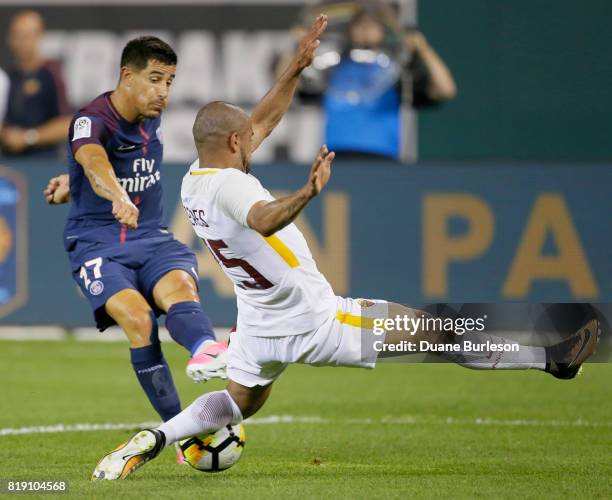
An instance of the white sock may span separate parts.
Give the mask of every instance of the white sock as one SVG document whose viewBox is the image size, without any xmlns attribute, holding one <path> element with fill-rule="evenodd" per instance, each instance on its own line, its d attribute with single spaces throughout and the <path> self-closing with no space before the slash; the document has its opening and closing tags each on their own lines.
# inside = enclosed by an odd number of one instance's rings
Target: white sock
<svg viewBox="0 0 612 500">
<path fill-rule="evenodd" d="M 242 421 L 242 413 L 227 391 L 228 390 L 210 392 L 201 396 L 179 414 L 158 427 L 166 436 L 166 446 L 197 434 L 213 432 L 229 424 L 233 425 Z"/>
<path fill-rule="evenodd" d="M 443 353 L 443 357 L 465 367 L 476 369 L 513 369 L 517 370 L 530 368 L 544 370 L 546 366 L 546 355 L 545 348 L 522 345 L 512 340 L 495 336 L 482 332 L 472 332 L 461 337 L 457 337 L 456 342 L 462 349 L 458 352 Z M 493 350 L 490 346 L 501 344 L 515 350 Z"/>
</svg>

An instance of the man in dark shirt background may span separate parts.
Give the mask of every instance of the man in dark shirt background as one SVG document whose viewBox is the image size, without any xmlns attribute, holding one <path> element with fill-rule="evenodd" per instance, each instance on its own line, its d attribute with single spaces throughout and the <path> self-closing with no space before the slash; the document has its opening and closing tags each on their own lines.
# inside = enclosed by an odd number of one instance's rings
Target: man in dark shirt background
<svg viewBox="0 0 612 500">
<path fill-rule="evenodd" d="M 40 50 L 40 46 L 44 33 L 44 23 L 42 18 L 37 12 L 28 10 L 17 13 L 11 21 L 8 38 L 8 44 L 14 59 L 14 65 L 8 72 L 10 87 L 6 112 L 0 133 L 0 145 L 5 155 L 50 158 L 57 157 L 62 154 L 62 147 L 65 143 L 71 116 L 58 63 L 44 60 Z"/>
</svg>

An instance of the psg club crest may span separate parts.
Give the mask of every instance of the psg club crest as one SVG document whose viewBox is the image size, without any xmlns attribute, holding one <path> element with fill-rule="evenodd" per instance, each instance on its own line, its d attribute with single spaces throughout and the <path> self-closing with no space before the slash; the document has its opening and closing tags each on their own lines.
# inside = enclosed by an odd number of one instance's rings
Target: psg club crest
<svg viewBox="0 0 612 500">
<path fill-rule="evenodd" d="M 23 305 L 27 298 L 27 215 L 26 182 L 23 176 L 11 169 L 0 166 L 0 319 Z"/>
<path fill-rule="evenodd" d="M 90 294 L 95 296 L 99 295 L 103 292 L 104 288 L 103 284 L 100 280 L 96 280 L 91 283 L 89 290 Z"/>
</svg>

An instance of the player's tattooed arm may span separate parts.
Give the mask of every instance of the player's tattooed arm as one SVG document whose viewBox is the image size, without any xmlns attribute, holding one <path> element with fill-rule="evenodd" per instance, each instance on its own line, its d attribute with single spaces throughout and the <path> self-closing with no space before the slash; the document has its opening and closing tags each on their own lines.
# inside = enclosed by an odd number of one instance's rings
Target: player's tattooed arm
<svg viewBox="0 0 612 500">
<path fill-rule="evenodd" d="M 300 43 L 295 55 L 288 66 L 278 79 L 270 90 L 262 99 L 255 108 L 251 116 L 251 121 L 254 134 L 251 143 L 251 151 L 255 150 L 279 123 L 291 104 L 298 82 L 299 77 L 303 70 L 312 63 L 316 50 L 320 43 L 319 38 L 326 28 L 327 24 L 327 15 L 320 14 L 316 19 Z"/>
<path fill-rule="evenodd" d="M 51 178 L 43 192 L 45 198 L 49 204 L 62 204 L 70 201 L 69 174 L 62 174 L 62 175 Z"/>
<path fill-rule="evenodd" d="M 328 182 L 331 174 L 331 165 L 335 156 L 335 152 L 330 152 L 326 146 L 322 146 L 311 168 L 310 175 L 307 183 L 301 188 L 289 195 L 270 202 L 262 201 L 255 203 L 247 215 L 247 222 L 250 227 L 266 237 L 273 234 L 289 224 L 295 219 L 311 199 L 318 195 Z"/>
<path fill-rule="evenodd" d="M 83 168 L 86 175 L 89 180 L 93 190 L 99 196 L 112 202 L 112 212 L 114 216 L 120 223 L 124 224 L 133 229 L 137 228 L 139 212 L 138 208 L 133 204 L 124 188 L 120 184 L 116 176 L 112 166 L 103 147 L 96 144 L 86 144 L 78 149 L 75 155 L 75 159 Z"/>
</svg>

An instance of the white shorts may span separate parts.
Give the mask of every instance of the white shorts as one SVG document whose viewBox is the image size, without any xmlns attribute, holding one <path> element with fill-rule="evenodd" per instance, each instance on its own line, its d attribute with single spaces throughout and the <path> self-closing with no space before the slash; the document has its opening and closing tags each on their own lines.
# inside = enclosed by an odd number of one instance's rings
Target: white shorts
<svg viewBox="0 0 612 500">
<path fill-rule="evenodd" d="M 284 371 L 288 364 L 297 363 L 319 366 L 344 366 L 370 368 L 375 366 L 378 353 L 372 347 L 374 340 L 384 340 L 384 337 L 376 336 L 372 333 L 372 318 L 387 317 L 387 301 L 337 297 L 336 314 L 327 320 L 317 330 L 298 335 L 270 337 L 252 336 L 245 332 L 238 331 L 231 334 L 228 354 L 227 371 L 229 379 L 247 387 L 270 385 Z"/>
</svg>

